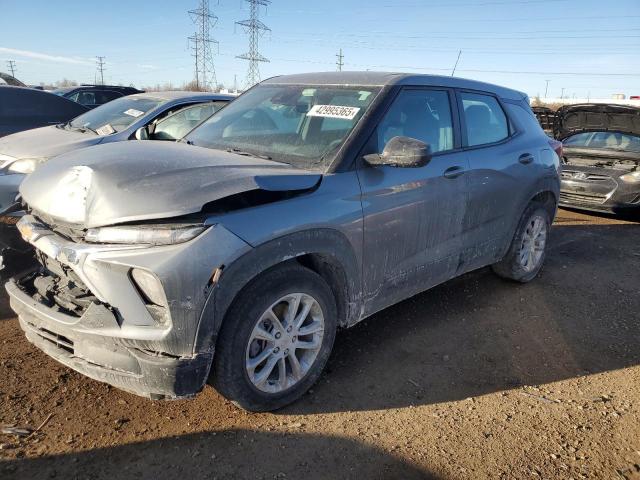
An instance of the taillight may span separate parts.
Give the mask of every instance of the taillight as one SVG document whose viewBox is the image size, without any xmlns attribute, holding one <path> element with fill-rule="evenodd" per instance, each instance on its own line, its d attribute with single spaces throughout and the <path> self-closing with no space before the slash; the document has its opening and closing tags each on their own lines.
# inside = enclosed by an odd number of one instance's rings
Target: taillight
<svg viewBox="0 0 640 480">
<path fill-rule="evenodd" d="M 563 150 L 563 146 L 562 142 L 554 139 L 549 139 L 549 144 L 554 151 L 555 151 L 559 158 L 560 159 L 562 159 Z"/>
</svg>

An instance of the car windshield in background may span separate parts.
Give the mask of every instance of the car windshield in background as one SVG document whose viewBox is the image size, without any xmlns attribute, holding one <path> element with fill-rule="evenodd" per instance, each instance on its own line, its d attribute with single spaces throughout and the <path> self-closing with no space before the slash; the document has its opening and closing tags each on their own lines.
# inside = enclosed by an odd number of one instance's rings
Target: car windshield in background
<svg viewBox="0 0 640 480">
<path fill-rule="evenodd" d="M 237 151 L 245 154 L 260 156 L 304 168 L 316 169 L 328 165 L 329 157 L 335 153 L 368 108 L 379 89 L 368 87 L 302 86 L 263 85 L 254 88 L 241 96 L 187 135 L 184 139 L 194 145 L 215 149 Z"/>
<path fill-rule="evenodd" d="M 100 135 L 107 135 L 124 130 L 140 117 L 166 101 L 162 99 L 146 97 L 141 98 L 137 97 L 127 96 L 109 102 L 73 119 L 67 126 L 74 129 L 91 131 Z"/>
<path fill-rule="evenodd" d="M 584 132 L 569 137 L 563 140 L 563 144 L 569 147 L 580 147 L 596 149 L 616 150 L 640 153 L 640 137 L 616 132 Z"/>
</svg>

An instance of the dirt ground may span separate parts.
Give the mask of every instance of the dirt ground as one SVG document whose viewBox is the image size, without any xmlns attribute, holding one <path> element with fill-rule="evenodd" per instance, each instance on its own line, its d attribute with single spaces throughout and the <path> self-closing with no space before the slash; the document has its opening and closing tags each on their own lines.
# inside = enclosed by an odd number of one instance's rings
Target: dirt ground
<svg viewBox="0 0 640 480">
<path fill-rule="evenodd" d="M 640 479 L 640 223 L 561 211 L 554 227 L 546 265 L 539 279 L 525 286 L 502 281 L 486 269 L 463 276 L 384 311 L 339 335 L 327 372 L 313 389 L 297 403 L 274 414 L 249 414 L 231 405 L 209 387 L 192 401 L 150 402 L 91 380 L 55 363 L 25 340 L 4 296 L 0 305 L 0 426 L 43 427 L 28 437 L 0 434 L 0 479 L 112 479 L 121 478 L 314 479 L 318 478 L 399 479 L 424 478 L 444 479 L 523 478 L 566 479 Z"/>
</svg>

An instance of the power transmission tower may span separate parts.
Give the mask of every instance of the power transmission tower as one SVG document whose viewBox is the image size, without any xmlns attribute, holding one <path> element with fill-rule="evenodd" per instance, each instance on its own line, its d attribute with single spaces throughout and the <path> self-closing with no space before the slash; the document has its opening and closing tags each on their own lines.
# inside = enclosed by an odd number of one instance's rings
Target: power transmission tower
<svg viewBox="0 0 640 480">
<path fill-rule="evenodd" d="M 217 23 L 218 17 L 211 13 L 209 9 L 209 0 L 200 0 L 198 8 L 188 12 L 196 27 L 194 35 L 187 38 L 192 42 L 193 57 L 195 58 L 195 80 L 197 89 L 212 89 L 217 86 L 217 82 L 213 58 L 212 45 L 218 46 L 218 41 L 210 37 L 210 31 Z"/>
<path fill-rule="evenodd" d="M 7 65 L 10 71 L 11 71 L 11 75 L 15 78 L 15 74 L 16 70 L 17 70 L 15 61 L 11 60 L 7 60 Z"/>
<path fill-rule="evenodd" d="M 97 56 L 96 59 L 97 59 L 96 63 L 97 67 L 97 71 L 99 72 L 100 76 L 100 84 L 104 86 L 104 80 L 105 60 L 104 62 L 105 57 L 103 56 Z"/>
<path fill-rule="evenodd" d="M 260 81 L 259 62 L 268 62 L 270 61 L 258 52 L 258 39 L 266 32 L 272 31 L 265 24 L 258 19 L 260 6 L 266 6 L 270 4 L 272 0 L 246 0 L 250 7 L 250 19 L 236 22 L 236 24 L 244 27 L 245 32 L 249 35 L 249 52 L 235 57 L 249 61 L 249 66 L 245 85 L 249 88 Z"/>
<path fill-rule="evenodd" d="M 338 71 L 342 71 L 342 67 L 344 66 L 344 56 L 342 52 L 342 49 L 340 49 L 338 54 L 336 55 L 337 59 L 337 61 L 336 63 Z"/>
</svg>

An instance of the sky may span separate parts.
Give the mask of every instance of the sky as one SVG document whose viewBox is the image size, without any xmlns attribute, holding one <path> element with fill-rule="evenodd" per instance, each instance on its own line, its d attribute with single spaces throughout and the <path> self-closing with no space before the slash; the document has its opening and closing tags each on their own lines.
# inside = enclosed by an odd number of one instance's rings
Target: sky
<svg viewBox="0 0 640 480">
<path fill-rule="evenodd" d="M 315 1 L 276 0 L 260 10 L 260 20 L 271 29 L 259 39 L 260 53 L 271 61 L 260 65 L 261 79 L 288 73 L 337 70 L 336 56 L 341 48 L 344 55 L 344 70 L 380 70 L 450 75 L 461 50 L 455 75 L 500 84 L 526 92 L 532 97 L 560 97 L 609 97 L 613 94 L 640 95 L 640 0 L 368 0 L 331 0 Z M 18 78 L 29 84 L 50 83 L 64 78 L 90 84 L 96 80 L 96 56 L 106 57 L 105 83 L 145 86 L 171 84 L 178 86 L 193 79 L 194 63 L 187 38 L 195 32 L 188 10 L 198 8 L 198 0 L 177 0 L 88 2 L 84 1 L 0 0 L 0 71 L 8 71 L 7 60 L 15 61 Z M 249 18 L 248 3 L 241 0 L 210 0 L 210 10 L 219 18 L 210 35 L 219 42 L 214 58 L 217 81 L 228 87 L 245 87 L 248 63 L 235 57 L 248 51 L 248 35 L 235 22 Z"/>
</svg>

